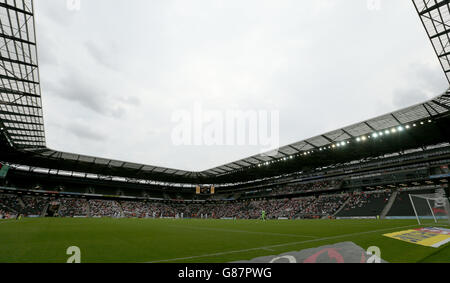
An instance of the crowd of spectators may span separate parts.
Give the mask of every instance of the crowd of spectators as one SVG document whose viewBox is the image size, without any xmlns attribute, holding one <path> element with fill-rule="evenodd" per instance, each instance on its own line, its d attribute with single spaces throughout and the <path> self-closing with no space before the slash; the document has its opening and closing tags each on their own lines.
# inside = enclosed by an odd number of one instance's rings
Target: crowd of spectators
<svg viewBox="0 0 450 283">
<path fill-rule="evenodd" d="M 287 194 L 302 193 L 306 192 L 323 191 L 329 189 L 333 189 L 341 183 L 339 180 L 327 180 L 325 181 L 320 181 L 304 183 L 298 183 L 280 186 L 274 188 L 268 195 L 271 196 L 275 196 Z"/>
<path fill-rule="evenodd" d="M 89 200 L 90 216 L 95 217 L 120 217 L 121 215 L 121 209 L 119 205 L 116 201 L 108 200 Z"/>
<path fill-rule="evenodd" d="M 163 202 L 125 201 L 62 198 L 56 201 L 60 204 L 58 215 L 64 217 L 84 216 L 99 217 L 127 217 L 150 218 L 214 218 L 257 219 L 261 217 L 261 212 L 265 211 L 266 218 L 271 219 L 285 218 L 291 219 L 330 216 L 335 214 L 344 204 L 348 199 L 347 208 L 360 207 L 369 201 L 371 197 L 381 197 L 374 194 L 370 195 L 362 194 L 341 194 L 279 199 L 250 199 L 241 201 L 209 203 L 185 202 L 181 201 Z M 0 195 L 0 215 L 12 212 L 16 209 L 27 215 L 41 215 L 45 205 L 49 203 L 50 199 L 40 197 L 28 196 L 22 197 L 25 208 L 21 208 L 17 196 Z"/>
<path fill-rule="evenodd" d="M 349 200 L 345 209 L 348 210 L 360 208 L 364 207 L 369 203 L 376 199 L 380 199 L 381 198 L 386 202 L 388 201 L 390 197 L 390 193 L 388 192 L 384 192 L 368 193 L 362 192 L 360 193 L 355 193 L 350 195 Z"/>
<path fill-rule="evenodd" d="M 308 198 L 284 199 L 258 200 L 250 200 L 237 202 L 219 203 L 161 203 L 157 203 L 121 202 L 125 217 L 153 217 L 155 218 L 166 217 L 203 218 L 216 218 L 256 219 L 260 218 L 264 210 L 268 219 L 289 218 L 287 219 L 301 218 L 309 206 L 313 204 L 316 200 L 313 196 Z"/>
<path fill-rule="evenodd" d="M 59 215 L 63 217 L 85 216 L 89 215 L 88 214 L 88 203 L 86 199 L 70 199 L 66 198 L 60 200 L 60 204 Z"/>
<path fill-rule="evenodd" d="M 16 215 L 16 213 L 10 210 L 8 210 L 0 208 L 0 219 L 7 219 L 11 217 L 12 215 Z"/>
<path fill-rule="evenodd" d="M 308 215 L 323 216 L 332 215 L 336 213 L 344 204 L 348 198 L 348 194 L 339 194 L 337 195 L 324 195 L 320 196 L 309 206 L 305 209 L 304 214 Z"/>
<path fill-rule="evenodd" d="M 21 198 L 25 206 L 23 210 L 22 209 L 22 214 L 27 215 L 41 215 L 45 207 L 49 202 L 49 198 L 39 197 L 29 196 L 25 196 Z"/>
<path fill-rule="evenodd" d="M 18 200 L 18 197 L 14 195 L 0 195 L 0 205 L 1 215 L 14 214 L 18 213 L 22 210 Z"/>
<path fill-rule="evenodd" d="M 120 204 L 122 208 L 124 216 L 127 217 L 137 217 L 141 218 L 148 217 L 151 213 L 149 205 L 149 203 L 136 201 L 121 201 Z"/>
</svg>

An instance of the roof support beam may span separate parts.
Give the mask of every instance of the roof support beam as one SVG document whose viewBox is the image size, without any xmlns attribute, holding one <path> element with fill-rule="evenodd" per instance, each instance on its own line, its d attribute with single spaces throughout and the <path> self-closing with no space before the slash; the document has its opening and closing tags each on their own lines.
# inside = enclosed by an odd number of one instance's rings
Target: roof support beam
<svg viewBox="0 0 450 283">
<path fill-rule="evenodd" d="M 434 103 L 440 106 L 446 108 L 444 109 L 450 110 L 450 106 L 446 105 L 441 103 L 436 100 L 433 100 L 433 104 Z"/>
<path fill-rule="evenodd" d="M 22 121 L 18 121 L 6 119 L 2 119 L 3 124 L 4 123 L 18 124 L 29 125 L 33 125 L 42 126 L 44 125 L 40 123 L 30 122 Z M 25 130 L 27 129 L 23 129 L 21 130 Z"/>
<path fill-rule="evenodd" d="M 0 110 L 0 114 L 7 115 L 16 116 L 27 117 L 40 118 L 43 116 L 33 114 L 19 113 L 8 111 L 6 111 Z"/>
<path fill-rule="evenodd" d="M 21 96 L 26 96 L 40 98 L 40 96 L 39 95 L 25 92 L 19 91 L 14 90 L 5 88 L 0 88 L 0 92 L 4 93 L 8 93 Z"/>
<path fill-rule="evenodd" d="M 37 109 L 41 109 L 41 106 L 32 105 L 20 104 L 22 103 L 8 102 L 0 101 L 0 105 L 13 106 L 29 108 Z"/>
<path fill-rule="evenodd" d="M 34 68 L 38 68 L 39 67 L 35 64 L 30 63 L 23 61 L 13 59 L 2 56 L 0 56 L 0 61 L 3 61 L 16 64 L 27 66 Z"/>
<path fill-rule="evenodd" d="M 427 8 L 424 10 L 420 11 L 419 15 L 422 16 L 428 13 L 445 5 L 450 3 L 450 0 L 444 0 L 434 5 L 429 7 L 428 6 L 424 6 Z"/>
<path fill-rule="evenodd" d="M 0 79 L 15 81 L 23 82 L 26 83 L 35 84 L 39 84 L 39 82 L 34 81 L 26 79 L 15 77 L 8 76 L 4 75 L 0 75 Z"/>
<path fill-rule="evenodd" d="M 20 9 L 15 6 L 10 5 L 5 3 L 0 3 L 0 7 L 6 8 L 7 9 L 12 10 L 16 12 L 24 14 L 29 16 L 33 16 L 33 13 L 30 12 L 22 9 Z"/>
<path fill-rule="evenodd" d="M 35 46 L 36 44 L 36 43 L 26 40 L 12 36 L 5 34 L 0 33 L 0 37 L 5 39 L 14 41 Z"/>
<path fill-rule="evenodd" d="M 19 131 L 34 132 L 40 132 L 44 133 L 44 131 L 43 130 L 35 129 L 26 129 L 13 127 L 9 127 L 5 126 L 5 127 L 8 131 L 12 130 L 10 131 Z"/>
</svg>

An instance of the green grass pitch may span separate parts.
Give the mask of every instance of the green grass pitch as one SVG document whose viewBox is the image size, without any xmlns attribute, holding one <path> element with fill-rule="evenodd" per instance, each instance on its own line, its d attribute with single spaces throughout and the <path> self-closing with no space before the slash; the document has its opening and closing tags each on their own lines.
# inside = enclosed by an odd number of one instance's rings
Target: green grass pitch
<svg viewBox="0 0 450 283">
<path fill-rule="evenodd" d="M 365 249 L 371 246 L 378 246 L 381 250 L 381 257 L 388 262 L 450 262 L 450 244 L 438 248 L 424 247 L 381 236 L 387 233 L 400 231 L 419 227 L 415 220 L 300 220 L 296 221 L 222 220 L 209 220 L 135 219 L 40 219 L 4 220 L 0 222 L 0 262 L 5 263 L 15 262 L 64 263 L 69 257 L 66 253 L 67 247 L 76 246 L 81 249 L 81 261 L 85 263 L 122 262 L 144 263 L 149 262 L 187 262 L 213 263 L 247 260 L 261 256 L 273 255 L 347 241 L 351 241 Z"/>
</svg>

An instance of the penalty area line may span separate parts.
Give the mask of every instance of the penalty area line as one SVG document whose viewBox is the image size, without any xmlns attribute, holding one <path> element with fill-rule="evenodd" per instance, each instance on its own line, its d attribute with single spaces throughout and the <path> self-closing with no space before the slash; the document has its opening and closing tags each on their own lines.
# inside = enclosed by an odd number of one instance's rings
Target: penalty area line
<svg viewBox="0 0 450 283">
<path fill-rule="evenodd" d="M 201 258 L 219 256 L 231 254 L 247 252 L 261 250 L 266 250 L 275 248 L 288 246 L 307 243 L 317 242 L 336 239 L 352 236 L 356 236 L 361 235 L 374 233 L 378 232 L 387 231 L 405 228 L 415 227 L 422 226 L 422 225 L 415 224 L 415 225 L 402 226 L 382 229 L 346 234 L 334 236 L 319 238 L 315 239 L 278 244 L 267 246 L 258 247 L 246 249 L 237 250 L 221 252 L 185 257 L 168 259 L 152 261 L 147 263 L 159 263 L 177 261 L 194 259 Z"/>
</svg>

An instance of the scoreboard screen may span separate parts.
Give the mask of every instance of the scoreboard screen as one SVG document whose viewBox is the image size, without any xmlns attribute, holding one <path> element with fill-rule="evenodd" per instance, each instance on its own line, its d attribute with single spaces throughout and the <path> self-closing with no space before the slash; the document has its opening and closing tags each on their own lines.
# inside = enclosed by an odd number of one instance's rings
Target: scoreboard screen
<svg viewBox="0 0 450 283">
<path fill-rule="evenodd" d="M 215 194 L 215 188 L 214 186 L 208 187 L 204 187 L 196 186 L 196 194 L 199 195 L 206 195 Z"/>
</svg>

